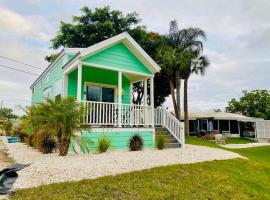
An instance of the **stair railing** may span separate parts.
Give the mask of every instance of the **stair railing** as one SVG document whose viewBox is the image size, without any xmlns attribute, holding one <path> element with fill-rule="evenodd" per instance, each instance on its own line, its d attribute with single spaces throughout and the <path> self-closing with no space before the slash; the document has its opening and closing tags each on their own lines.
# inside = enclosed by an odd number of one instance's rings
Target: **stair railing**
<svg viewBox="0 0 270 200">
<path fill-rule="evenodd" d="M 172 114 L 166 110 L 162 108 L 156 108 L 155 111 L 154 115 L 155 117 L 155 126 L 161 126 L 167 128 L 167 129 L 181 145 L 183 147 L 185 143 L 184 127 L 184 123 L 182 123 Z"/>
</svg>

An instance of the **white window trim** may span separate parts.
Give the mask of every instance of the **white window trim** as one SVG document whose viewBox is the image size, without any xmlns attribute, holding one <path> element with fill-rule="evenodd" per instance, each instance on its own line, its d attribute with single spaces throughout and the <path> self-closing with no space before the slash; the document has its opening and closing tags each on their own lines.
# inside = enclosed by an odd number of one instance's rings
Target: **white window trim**
<svg viewBox="0 0 270 200">
<path fill-rule="evenodd" d="M 88 86 L 103 87 L 110 88 L 114 89 L 114 103 L 118 102 L 117 101 L 117 86 L 108 84 L 103 84 L 92 82 L 84 82 L 84 96 L 83 98 L 86 102 L 86 91 L 87 93 L 86 88 Z M 101 97 L 102 95 L 102 89 L 101 91 Z"/>
</svg>

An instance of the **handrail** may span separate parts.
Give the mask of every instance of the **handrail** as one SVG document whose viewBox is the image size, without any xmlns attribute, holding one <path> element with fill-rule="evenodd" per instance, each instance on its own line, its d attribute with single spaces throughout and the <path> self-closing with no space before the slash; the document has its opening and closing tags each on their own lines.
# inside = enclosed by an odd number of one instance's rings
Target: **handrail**
<svg viewBox="0 0 270 200">
<path fill-rule="evenodd" d="M 173 115 L 169 112 L 166 110 L 161 108 L 157 108 L 156 110 L 155 108 L 155 125 L 160 126 L 162 126 L 166 128 L 182 146 L 185 144 L 185 137 L 182 123 Z"/>
</svg>

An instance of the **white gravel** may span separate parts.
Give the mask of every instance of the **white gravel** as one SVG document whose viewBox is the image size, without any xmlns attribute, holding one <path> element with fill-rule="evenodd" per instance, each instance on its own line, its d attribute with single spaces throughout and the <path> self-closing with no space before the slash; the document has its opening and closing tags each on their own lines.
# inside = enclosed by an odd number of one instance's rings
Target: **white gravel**
<svg viewBox="0 0 270 200">
<path fill-rule="evenodd" d="M 89 154 L 70 154 L 65 157 L 61 157 L 56 154 L 42 154 L 36 151 L 24 144 L 18 143 L 8 144 L 5 137 L 0 137 L 9 154 L 16 162 L 23 163 L 32 163 L 31 166 L 24 169 L 18 172 L 19 177 L 15 183 L 13 189 L 18 189 L 37 186 L 50 183 L 67 181 L 85 179 L 91 179 L 108 175 L 113 175 L 121 173 L 146 169 L 161 166 L 176 164 L 192 163 L 215 160 L 221 160 L 237 158 L 244 158 L 235 153 L 223 150 L 201 146 L 187 145 L 183 148 L 160 150 L 147 150 L 134 152 L 124 151 L 111 151 L 101 154 L 97 154 L 93 153 Z"/>
<path fill-rule="evenodd" d="M 270 143 L 248 143 L 246 144 L 233 144 L 219 145 L 226 148 L 236 149 L 247 148 L 253 147 L 266 146 L 270 146 Z"/>
</svg>

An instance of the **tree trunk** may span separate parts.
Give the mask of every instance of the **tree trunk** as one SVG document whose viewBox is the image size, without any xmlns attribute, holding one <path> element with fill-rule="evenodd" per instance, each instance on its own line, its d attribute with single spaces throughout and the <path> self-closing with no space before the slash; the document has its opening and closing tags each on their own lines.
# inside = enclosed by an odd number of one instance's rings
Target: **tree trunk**
<svg viewBox="0 0 270 200">
<path fill-rule="evenodd" d="M 169 82 L 171 94 L 174 108 L 175 115 L 177 119 L 179 118 L 178 113 L 176 101 L 175 97 L 174 86 L 172 79 L 169 79 Z"/>
<path fill-rule="evenodd" d="M 181 120 L 181 101 L 180 92 L 181 84 L 180 73 L 178 70 L 175 75 L 176 79 L 176 96 L 177 104 L 178 114 L 179 118 L 177 119 Z"/>
<path fill-rule="evenodd" d="M 188 137 L 189 133 L 189 124 L 188 109 L 188 78 L 185 78 L 184 81 L 184 125 L 185 135 L 187 135 Z"/>
<path fill-rule="evenodd" d="M 66 156 L 68 152 L 68 148 L 70 143 L 70 138 L 66 137 L 65 137 L 60 140 L 62 141 L 59 141 L 59 156 Z"/>
</svg>

